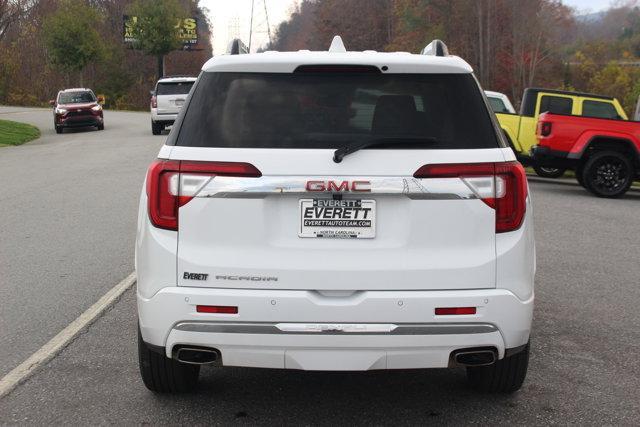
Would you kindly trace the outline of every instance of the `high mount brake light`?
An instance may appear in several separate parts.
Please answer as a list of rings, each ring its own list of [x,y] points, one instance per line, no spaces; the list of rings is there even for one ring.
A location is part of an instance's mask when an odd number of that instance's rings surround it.
[[[248,163],[232,162],[200,162],[165,160],[158,159],[152,163],[147,172],[146,192],[148,199],[148,214],[153,225],[159,228],[174,230],[178,230],[178,212],[180,207],[186,204],[195,197],[200,190],[215,176],[260,177],[261,173],[256,167]]]
[[[519,162],[504,162],[501,163],[438,164],[424,165],[413,174],[415,178],[460,178],[470,187],[479,198],[496,211],[496,233],[514,231],[520,227],[524,218],[526,210],[527,184],[525,170]]]

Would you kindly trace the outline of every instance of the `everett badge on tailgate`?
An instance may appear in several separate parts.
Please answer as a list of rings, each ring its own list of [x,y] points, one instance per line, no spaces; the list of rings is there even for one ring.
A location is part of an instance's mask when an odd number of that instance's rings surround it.
[[[198,273],[194,273],[184,272],[183,277],[183,279],[187,280],[191,280],[206,281],[208,277],[209,274]]]

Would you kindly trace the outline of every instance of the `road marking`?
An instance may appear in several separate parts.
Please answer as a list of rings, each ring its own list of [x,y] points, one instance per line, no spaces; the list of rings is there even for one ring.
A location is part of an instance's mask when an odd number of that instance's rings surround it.
[[[40,367],[52,359],[77,337],[80,332],[81,332],[94,322],[98,317],[114,304],[123,293],[132,287],[136,280],[136,276],[134,272],[112,288],[95,303],[32,355],[18,366],[11,371],[0,380],[0,398],[4,397],[36,371]]]

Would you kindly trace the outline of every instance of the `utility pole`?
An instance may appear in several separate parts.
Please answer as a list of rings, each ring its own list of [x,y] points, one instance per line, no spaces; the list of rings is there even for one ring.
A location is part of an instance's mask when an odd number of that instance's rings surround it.
[[[264,9],[266,21],[269,43],[270,49],[272,45],[272,41],[270,28],[268,14],[266,2],[268,0],[263,0]]]
[[[249,41],[248,46],[249,53],[251,53],[252,31],[253,33],[253,22],[254,8],[255,0],[252,0],[251,7],[250,27]]]

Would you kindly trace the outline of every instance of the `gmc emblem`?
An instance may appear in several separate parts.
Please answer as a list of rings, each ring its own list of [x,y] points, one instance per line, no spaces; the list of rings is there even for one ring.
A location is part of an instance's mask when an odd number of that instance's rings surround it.
[[[326,181],[320,180],[311,180],[306,182],[306,191],[313,192],[349,192],[347,191],[356,192],[371,192],[371,181],[336,181],[330,180]]]

